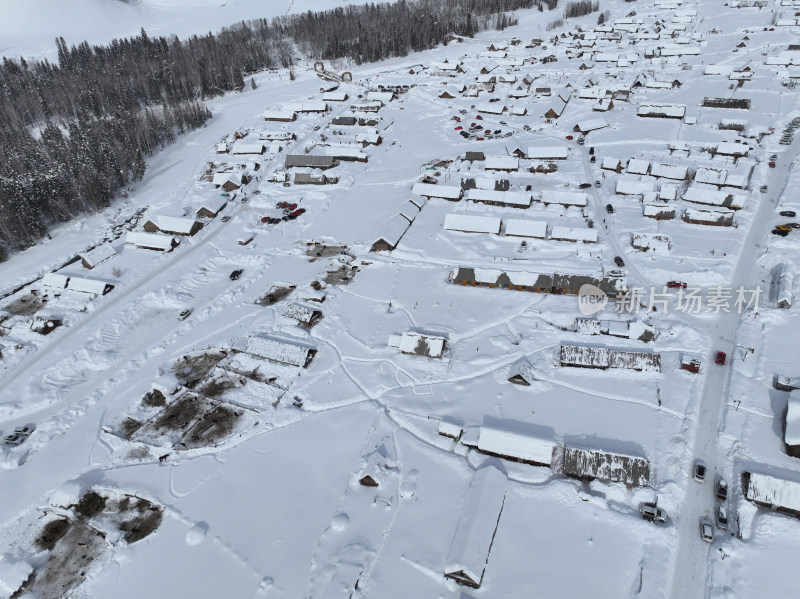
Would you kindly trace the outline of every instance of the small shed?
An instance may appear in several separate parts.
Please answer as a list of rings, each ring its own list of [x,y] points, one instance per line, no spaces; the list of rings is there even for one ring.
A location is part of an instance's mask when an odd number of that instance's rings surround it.
[[[108,243],[104,243],[88,251],[78,255],[81,259],[81,264],[88,269],[92,269],[102,263],[116,256],[117,254],[116,250]]]
[[[322,317],[322,312],[316,308],[295,302],[287,303],[282,313],[284,317],[297,321],[300,326],[310,328],[317,324]]]
[[[488,426],[480,426],[477,449],[483,453],[512,461],[539,466],[549,467],[552,462],[554,450],[556,446],[554,441],[537,437],[524,433]]]
[[[221,196],[206,199],[196,212],[195,215],[200,218],[215,218],[224,209],[227,204],[227,198]]]
[[[390,337],[389,346],[397,347],[403,354],[421,356],[432,358],[441,358],[446,348],[446,341],[445,337],[417,333],[413,332],[406,332],[401,335]]]
[[[382,231],[377,239],[372,243],[370,251],[376,252],[383,251],[391,251],[395,248],[408,229],[410,225],[409,221],[402,214],[396,214],[383,226]]]
[[[509,373],[508,381],[512,383],[524,386],[530,386],[536,378],[532,367],[526,359],[520,359],[509,367],[508,375]]]

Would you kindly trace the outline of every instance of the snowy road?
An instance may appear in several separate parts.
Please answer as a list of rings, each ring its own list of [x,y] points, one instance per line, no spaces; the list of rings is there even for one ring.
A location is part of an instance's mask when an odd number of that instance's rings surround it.
[[[710,551],[717,551],[716,543],[709,545],[700,538],[699,521],[704,518],[715,523],[714,511],[718,503],[713,495],[718,478],[729,480],[733,469],[728,456],[721,455],[718,440],[724,405],[728,397],[730,374],[740,356],[736,351],[736,334],[743,319],[755,317],[750,310],[740,314],[732,310],[720,314],[710,327],[711,352],[707,359],[707,374],[695,417],[692,457],[687,473],[688,485],[680,515],[676,518],[679,536],[671,595],[673,599],[701,598],[705,596],[707,564]],[[776,210],[776,199],[782,196],[786,189],[794,158],[800,148],[797,141],[778,155],[778,168],[770,172],[769,187],[773,192],[761,200],[746,237],[729,286],[735,290],[741,286],[748,290],[755,285],[758,258],[766,251],[766,239]],[[705,482],[700,485],[692,479],[695,459],[703,461],[707,467]],[[725,367],[714,364],[713,357],[718,350],[728,354],[728,363]],[[737,485],[731,485],[732,492]],[[722,532],[715,528],[715,534]]]

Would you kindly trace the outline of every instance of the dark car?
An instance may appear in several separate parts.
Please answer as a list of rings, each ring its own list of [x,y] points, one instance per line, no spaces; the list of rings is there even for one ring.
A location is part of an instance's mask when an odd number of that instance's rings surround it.
[[[789,232],[789,231],[778,229],[776,228],[771,231],[772,234],[784,237],[788,236]]]
[[[589,148],[589,155],[594,155],[594,148],[593,146]]]
[[[706,473],[706,466],[699,460],[695,462],[694,473],[694,479],[700,483],[704,482]]]
[[[230,273],[229,278],[234,281],[239,279],[243,272],[243,269],[236,269]]]
[[[496,135],[500,135],[502,132],[502,130],[498,129],[499,130],[495,130],[494,133]]]
[[[687,286],[688,285],[684,282],[676,281],[668,281],[666,285],[669,288],[686,288]]]
[[[269,223],[267,224],[277,224],[281,222],[281,218],[273,217],[269,219]]]
[[[715,363],[718,365],[725,365],[726,363],[727,354],[725,352],[719,351],[717,351],[715,359]]]
[[[596,156],[592,155],[590,159],[591,164],[596,162]]]
[[[620,256],[615,256],[614,260],[615,264],[619,267],[624,267],[625,265],[624,261],[623,260]]]
[[[284,202],[279,202],[276,204],[276,208],[283,209],[281,208],[286,208],[289,204],[289,202],[283,201]]]
[[[462,137],[467,138],[469,137],[469,133],[465,131],[461,131],[460,134]]]
[[[606,205],[606,209],[607,213],[612,214],[614,213],[614,207],[610,203]]]
[[[579,185],[579,189],[586,189],[591,187],[591,184],[589,183],[582,183]]]
[[[788,217],[795,217],[797,212],[789,210],[785,210],[787,211],[782,211],[779,213],[781,216]]]

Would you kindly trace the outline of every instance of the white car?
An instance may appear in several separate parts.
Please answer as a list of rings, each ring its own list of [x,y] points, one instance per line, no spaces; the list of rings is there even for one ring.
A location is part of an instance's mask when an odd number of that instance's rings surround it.
[[[713,541],[714,532],[713,525],[709,521],[705,519],[700,519],[700,535],[702,540],[709,543]]]
[[[665,523],[667,519],[667,515],[662,509],[650,504],[645,504],[640,507],[640,514],[644,519],[649,520],[655,523]]]

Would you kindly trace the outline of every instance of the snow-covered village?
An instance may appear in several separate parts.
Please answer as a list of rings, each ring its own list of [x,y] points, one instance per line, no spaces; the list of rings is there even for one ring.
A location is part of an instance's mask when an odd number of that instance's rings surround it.
[[[424,0],[349,6],[336,0],[77,0],[0,1],[0,109],[0,232],[0,599],[167,598],[710,599],[789,598],[797,591],[800,546],[800,304],[794,304],[795,270],[800,263],[800,172],[794,172],[800,150],[800,0]]]

